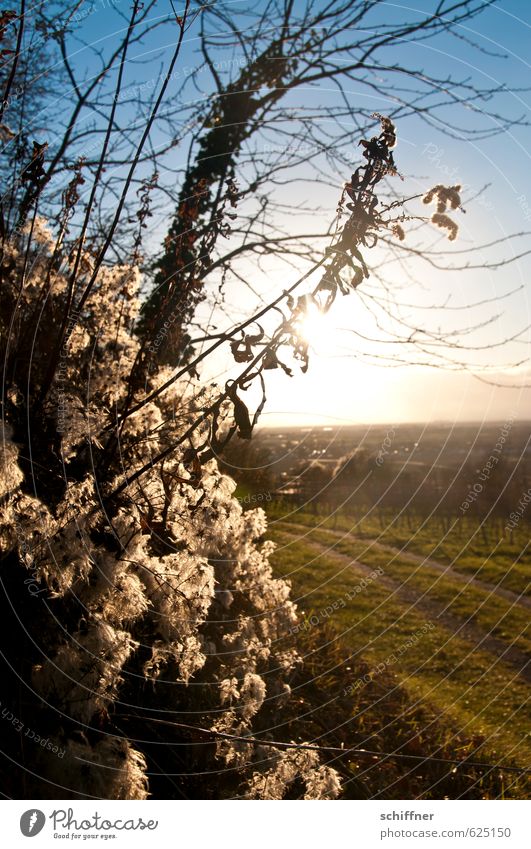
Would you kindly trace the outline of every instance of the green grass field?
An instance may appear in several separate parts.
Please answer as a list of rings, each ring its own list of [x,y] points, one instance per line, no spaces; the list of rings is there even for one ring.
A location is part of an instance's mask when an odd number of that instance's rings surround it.
[[[272,563],[278,574],[290,579],[302,618],[304,632],[312,631],[314,643],[331,626],[336,638],[353,659],[361,659],[369,672],[352,690],[353,705],[369,679],[376,683],[384,668],[407,693],[412,703],[429,704],[448,727],[448,736],[478,738],[490,758],[529,767],[531,751],[528,717],[530,636],[528,626],[531,609],[528,603],[530,561],[526,529],[518,530],[511,540],[500,539],[495,527],[489,525],[479,532],[470,526],[457,524],[441,539],[441,526],[433,521],[415,522],[413,532],[405,522],[387,524],[375,516],[356,523],[353,518],[342,514],[330,519],[306,512],[285,516],[279,505],[270,505],[269,537],[278,544]],[[363,579],[376,570],[383,570],[363,588]]]
[[[517,593],[531,596],[531,552],[528,525],[524,525],[514,530],[511,537],[505,536],[498,523],[486,522],[482,527],[462,517],[451,524],[449,531],[444,532],[439,522],[433,519],[419,519],[412,529],[404,519],[383,520],[375,513],[359,519],[340,513],[330,516],[321,516],[302,511],[291,516],[292,510],[283,510],[277,505],[271,505],[269,512],[273,522],[288,514],[287,521],[323,529],[332,529],[343,532],[358,540],[367,540],[392,546],[402,551],[435,560],[458,571]]]

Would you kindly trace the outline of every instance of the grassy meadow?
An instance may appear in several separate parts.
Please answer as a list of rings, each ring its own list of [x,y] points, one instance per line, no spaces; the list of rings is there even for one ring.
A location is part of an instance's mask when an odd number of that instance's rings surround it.
[[[486,521],[481,528],[456,520],[443,531],[438,520],[387,519],[375,513],[360,518],[340,512],[332,516],[283,506],[275,501],[268,505],[269,521],[268,537],[278,545],[273,560],[277,574],[290,579],[301,617],[296,643],[306,645],[309,658],[335,651],[334,666],[343,670],[330,703],[329,716],[334,716],[334,703],[350,732],[345,746],[354,734],[359,745],[381,745],[384,733],[388,752],[414,753],[423,738],[422,752],[443,757],[528,767],[531,753],[531,736],[525,726],[530,677],[529,590],[529,553],[526,529],[516,529],[510,538],[500,537],[498,524]],[[520,797],[526,778],[492,771],[503,778],[503,791],[497,785],[494,796]],[[440,776],[430,784],[429,769],[417,789],[419,796],[440,798]],[[378,793],[392,797],[391,785],[405,786],[403,772],[389,783],[378,781]],[[462,784],[465,797],[484,780],[476,777]],[[366,737],[360,732],[372,714],[371,730]],[[329,674],[325,663],[321,674]]]

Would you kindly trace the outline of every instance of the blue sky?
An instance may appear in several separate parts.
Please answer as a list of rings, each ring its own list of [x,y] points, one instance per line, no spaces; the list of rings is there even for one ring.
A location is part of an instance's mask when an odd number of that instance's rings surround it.
[[[497,389],[478,382],[464,370],[449,372],[414,365],[418,358],[411,356],[412,365],[400,369],[367,365],[354,351],[351,329],[368,329],[360,302],[354,295],[336,304],[332,325],[322,331],[326,339],[315,339],[316,352],[308,374],[289,380],[283,375],[272,375],[265,422],[275,423],[319,421],[326,416],[341,421],[394,421],[434,419],[501,419],[511,414],[531,417],[531,389]],[[531,187],[529,177],[530,127],[517,127],[489,139],[473,142],[450,138],[444,132],[444,118],[466,120],[470,128],[486,124],[483,116],[465,107],[453,106],[441,115],[441,129],[429,128],[414,115],[403,120],[398,128],[399,142],[396,153],[406,195],[425,191],[435,183],[463,183],[465,200],[488,184],[481,197],[466,204],[467,216],[459,216],[460,234],[456,251],[531,230]],[[469,77],[480,83],[505,83],[506,89],[497,99],[498,109],[515,117],[530,113],[530,93],[515,90],[531,83],[528,58],[531,41],[531,5],[523,0],[501,0],[461,29],[462,40],[444,36],[407,47],[407,62],[441,76]],[[480,270],[442,274],[420,265],[411,268],[423,282],[405,291],[422,307],[448,299],[455,305],[496,297],[522,285],[522,290],[495,309],[500,318],[473,337],[477,347],[508,336],[531,322],[528,258],[495,270]],[[528,331],[516,344],[474,354],[470,361],[493,370],[487,378],[513,384],[530,383],[528,366],[507,372],[507,365],[526,357],[531,339]],[[91,46],[112,47],[123,24],[107,0],[89,0],[80,7],[80,15],[87,13],[80,32]],[[158,73],[161,58],[167,58],[172,46],[167,29],[162,38],[147,46],[146,63],[130,65],[128,84],[144,85]],[[264,295],[284,289],[297,275],[273,261],[264,272],[249,268],[256,289]],[[374,22],[396,22],[433,8],[433,2],[380,3]],[[202,61],[197,55],[196,27],[190,31],[179,64],[175,86]],[[318,191],[322,211],[315,214],[313,223],[327,224],[333,216],[341,183]],[[337,95],[325,84],[292,95],[293,109]],[[394,106],[392,86],[385,98],[371,98],[354,85],[348,96],[363,99],[366,106],[385,114]],[[255,304],[247,289],[229,291],[234,319],[246,314]],[[531,246],[529,236],[521,236],[488,254],[489,258],[516,255]],[[433,310],[428,319],[449,332],[457,326],[455,316]],[[218,358],[211,366],[209,375],[224,379],[230,372],[230,358]],[[163,214],[152,228],[153,245],[163,238],[168,218]],[[83,50],[74,57],[76,69],[92,68],[91,52]],[[494,311],[479,307],[470,320],[478,323]],[[388,272],[399,288],[405,283],[391,263]],[[293,188],[277,187],[277,198],[294,197]],[[190,97],[200,99],[208,93],[207,75],[203,93],[190,91]],[[404,46],[389,58],[399,63],[404,56]],[[127,13],[130,4],[117,0],[116,7]],[[467,40],[474,39],[485,52],[472,49]],[[176,163],[185,152],[176,150]],[[290,221],[287,226],[300,226],[300,221]],[[358,152],[353,144],[353,164]],[[301,198],[308,189],[300,185]],[[300,272],[307,271],[300,259]],[[167,4],[159,4],[163,14]]]

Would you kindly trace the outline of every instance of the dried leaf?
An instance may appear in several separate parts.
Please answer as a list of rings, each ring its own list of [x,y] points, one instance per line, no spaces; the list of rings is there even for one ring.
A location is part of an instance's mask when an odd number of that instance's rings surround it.
[[[236,363],[243,363],[252,361],[253,357],[252,349],[245,336],[239,340],[234,340],[230,342],[231,352]]]
[[[252,433],[252,426],[248,409],[246,405],[237,394],[237,388],[235,383],[230,386],[226,386],[227,392],[233,404],[233,413],[237,428],[237,435],[243,439],[251,439]]]

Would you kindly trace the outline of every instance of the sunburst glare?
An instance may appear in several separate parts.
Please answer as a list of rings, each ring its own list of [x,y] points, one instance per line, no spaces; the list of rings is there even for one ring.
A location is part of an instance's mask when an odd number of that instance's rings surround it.
[[[338,355],[340,348],[340,333],[338,328],[334,322],[331,312],[324,313],[319,310],[317,306],[310,304],[307,311],[300,321],[299,326],[299,336],[309,344],[310,348],[315,354],[323,356],[329,356]]]

